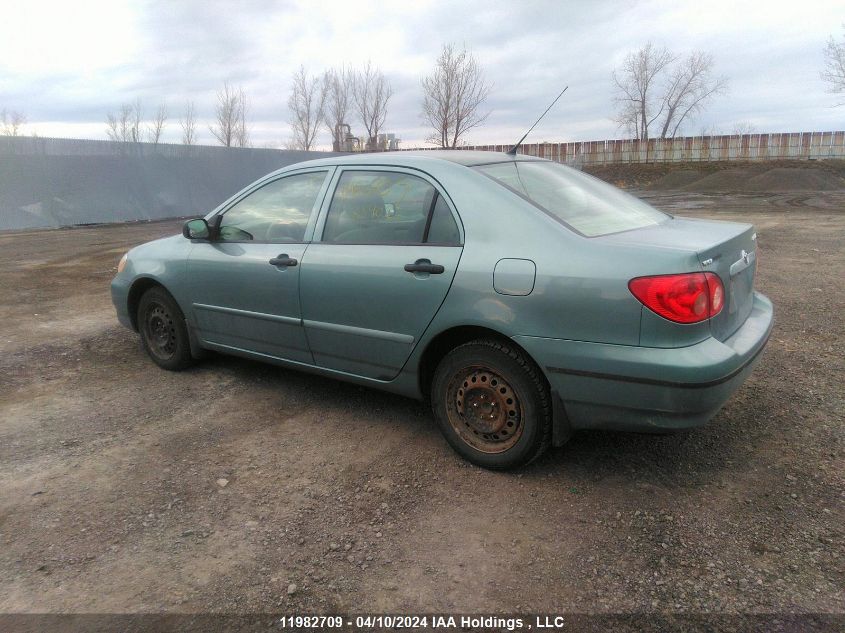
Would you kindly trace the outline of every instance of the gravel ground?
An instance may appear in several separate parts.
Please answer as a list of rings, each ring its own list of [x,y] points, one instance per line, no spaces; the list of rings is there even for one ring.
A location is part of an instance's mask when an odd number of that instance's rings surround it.
[[[0,243],[0,612],[346,612],[845,613],[845,480],[843,468],[845,370],[845,194],[726,195],[647,193],[652,202],[678,214],[755,222],[763,255],[756,284],[776,305],[776,328],[759,367],[710,425],[672,436],[585,432],[520,472],[494,474],[460,461],[440,437],[424,404],[334,381],[235,358],[215,356],[179,375],[158,370],[140,351],[137,336],[116,324],[107,289],[118,259],[128,246],[179,230],[176,222],[1,234]]]

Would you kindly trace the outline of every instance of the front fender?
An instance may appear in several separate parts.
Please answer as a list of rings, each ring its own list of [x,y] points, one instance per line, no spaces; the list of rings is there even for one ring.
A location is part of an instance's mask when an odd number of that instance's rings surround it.
[[[189,293],[187,292],[186,273],[187,259],[192,246],[191,242],[179,235],[146,243],[131,249],[127,255],[127,261],[123,271],[117,274],[111,282],[111,295],[120,323],[137,331],[137,326],[134,322],[134,312],[143,290],[153,284],[162,286],[173,296],[188,321],[189,325],[193,325],[193,316],[190,307]]]

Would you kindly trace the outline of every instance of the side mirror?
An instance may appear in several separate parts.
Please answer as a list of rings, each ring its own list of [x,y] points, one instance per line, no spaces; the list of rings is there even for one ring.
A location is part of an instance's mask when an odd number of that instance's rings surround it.
[[[210,235],[210,229],[208,224],[204,218],[188,220],[183,226],[182,233],[185,238],[190,239],[209,239]]]

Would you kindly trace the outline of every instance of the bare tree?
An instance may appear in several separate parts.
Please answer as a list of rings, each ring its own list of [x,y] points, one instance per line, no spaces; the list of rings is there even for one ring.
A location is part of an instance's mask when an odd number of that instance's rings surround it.
[[[142,113],[142,104],[140,98],[136,98],[135,102],[131,105],[132,111],[132,115],[130,119],[131,124],[129,129],[132,142],[138,143],[142,141],[142,131],[141,126],[143,118]]]
[[[367,149],[373,150],[377,148],[378,140],[378,134],[385,124],[387,113],[387,106],[392,93],[392,88],[382,72],[378,68],[374,68],[369,61],[364,68],[356,72],[353,84],[353,98],[356,110],[367,133]]]
[[[193,101],[187,101],[182,119],[180,121],[180,125],[182,129],[182,144],[189,146],[196,145],[196,126],[195,109]]]
[[[236,91],[229,86],[228,82],[225,82],[222,90],[218,91],[217,96],[217,104],[215,112],[216,116],[216,125],[209,126],[210,131],[220,144],[227,147],[232,147],[235,143],[235,135],[239,119],[239,97]]]
[[[9,111],[4,108],[0,113],[0,134],[7,136],[17,136],[21,133],[21,129],[27,120],[25,115],[18,111]]]
[[[712,76],[713,60],[712,55],[699,51],[694,51],[671,70],[662,97],[662,106],[665,113],[660,135],[661,138],[674,137],[685,120],[701,111],[706,101],[716,94],[724,93],[728,80],[724,77],[716,77]]]
[[[289,138],[281,142],[281,149],[288,150],[302,150],[301,146],[297,140],[293,138]]]
[[[831,36],[828,41],[824,50],[825,64],[825,69],[821,74],[821,78],[825,81],[829,83],[829,92],[836,94],[840,94],[845,93],[845,35],[844,33],[842,39],[839,43]],[[845,105],[844,100],[836,105]],[[845,23],[842,28],[845,29]]]
[[[153,119],[150,125],[148,125],[148,136],[150,143],[157,144],[159,143],[168,118],[168,114],[166,105],[163,101],[157,109]]]
[[[108,113],[106,121],[107,127],[106,133],[109,139],[113,141],[125,142],[128,128],[129,114],[123,105],[119,113]]]
[[[676,58],[664,47],[657,48],[649,41],[644,48],[626,56],[620,69],[612,74],[617,92],[615,99],[619,111],[616,120],[621,126],[636,133],[638,138],[646,141],[649,137],[649,128],[661,115],[665,104],[658,94],[660,76]]]
[[[322,77],[310,76],[303,65],[300,69],[293,74],[293,80],[292,91],[288,101],[288,107],[290,111],[290,124],[292,129],[294,141],[298,148],[309,152],[313,146],[317,132],[324,119],[328,82],[326,80],[327,74]]]
[[[726,90],[727,78],[713,76],[713,57],[705,52],[695,51],[680,61],[664,47],[657,48],[650,41],[645,47],[626,56],[621,68],[613,73],[613,79],[616,89],[615,101],[618,109],[615,121],[642,141],[650,138],[652,125],[658,124],[660,138],[675,137],[682,125],[701,111],[708,100]]]
[[[613,120],[629,134],[634,138],[638,139],[641,137],[640,132],[640,114],[637,106],[634,102],[621,103],[617,101],[617,105],[619,109]]]
[[[249,131],[246,124],[247,119],[248,103],[244,92],[242,88],[235,89],[225,82],[223,88],[217,92],[217,103],[215,111],[216,124],[209,126],[211,132],[221,145],[228,147],[247,147],[249,143]]]
[[[429,140],[444,148],[453,148],[457,146],[462,136],[469,130],[483,123],[490,114],[480,110],[492,87],[485,80],[482,69],[472,54],[463,49],[457,50],[453,44],[445,44],[442,50],[432,74],[422,79],[422,85],[424,94],[422,115],[424,120],[434,129]]]
[[[341,126],[349,124],[348,118],[352,107],[354,75],[353,71],[345,67],[338,69],[329,69],[324,75],[324,81],[326,88],[326,97],[324,121],[332,136],[333,151],[340,151],[345,138]]]
[[[107,135],[110,140],[126,143],[133,142],[140,142],[141,138],[141,103],[139,99],[132,103],[128,103],[122,104],[119,110],[115,113],[109,113],[107,116]]]
[[[710,125],[702,125],[699,130],[698,136],[719,136],[723,135],[722,132],[715,124],[711,123]]]
[[[237,146],[242,148],[251,146],[250,133],[247,122],[247,118],[249,110],[249,102],[242,87],[238,89],[239,107],[238,111],[239,115],[237,125],[235,132],[235,141]]]
[[[755,126],[751,122],[747,121],[739,121],[734,124],[732,131],[732,135],[739,136],[753,134],[757,131]]]

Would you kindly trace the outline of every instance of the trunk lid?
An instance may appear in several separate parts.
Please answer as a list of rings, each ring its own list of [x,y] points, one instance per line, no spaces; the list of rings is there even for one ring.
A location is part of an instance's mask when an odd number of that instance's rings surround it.
[[[721,312],[710,320],[711,334],[722,342],[734,333],[744,322],[751,312],[753,303],[753,285],[757,262],[757,251],[756,234],[753,225],[740,223],[680,218],[672,218],[659,225],[597,238],[611,242],[696,252],[703,272],[715,272],[723,282],[725,293],[725,304]],[[667,270],[666,273],[689,272],[681,270]]]
[[[713,336],[721,341],[732,335],[745,321],[752,311],[753,303],[753,286],[757,262],[756,235],[753,225],[734,224],[735,232],[724,235],[724,240],[698,251],[704,271],[716,272],[721,279],[725,290],[725,305],[721,312],[710,320]]]

